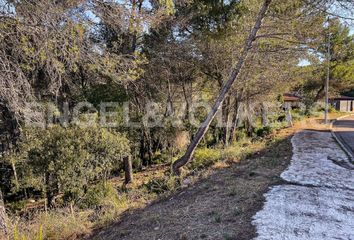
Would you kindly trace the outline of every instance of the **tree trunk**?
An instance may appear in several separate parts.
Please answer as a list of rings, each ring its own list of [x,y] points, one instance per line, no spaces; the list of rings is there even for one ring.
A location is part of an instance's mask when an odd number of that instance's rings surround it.
[[[187,93],[185,85],[185,83],[183,83],[182,86],[183,94],[185,99],[186,107],[185,111],[184,120],[188,120],[190,111],[190,103]]]
[[[19,182],[17,173],[16,166],[13,160],[11,160],[11,167],[13,172],[15,184],[15,188],[17,192],[19,189]]]
[[[141,167],[145,166],[147,165],[147,161],[145,157],[145,136],[143,126],[141,130],[140,143],[140,148],[139,150],[141,162]]]
[[[180,174],[180,168],[189,162],[195,150],[208,129],[217,112],[226,96],[232,85],[237,78],[241,70],[248,55],[249,51],[252,47],[253,43],[260,28],[263,20],[271,2],[271,0],[264,0],[261,8],[258,14],[255,24],[250,33],[244,45],[244,47],[237,64],[233,70],[229,78],[223,87],[212,109],[209,113],[206,119],[202,124],[196,133],[194,138],[183,157],[174,162],[172,169],[175,174]]]
[[[268,126],[269,122],[268,121],[268,109],[266,105],[267,104],[262,103],[261,106],[262,122],[262,126],[264,127]]]
[[[237,128],[239,116],[240,106],[240,102],[239,98],[236,98],[235,100],[234,107],[234,111],[230,130],[229,137],[229,141],[230,145],[234,140],[235,134],[235,132]]]
[[[0,142],[1,149],[0,156],[9,152],[16,146],[21,134],[21,129],[15,114],[9,106],[8,102],[0,96],[0,115],[2,118],[0,122],[3,122],[3,126],[0,126],[0,132],[3,137]],[[6,212],[2,192],[0,188],[0,239],[4,238],[8,234],[7,230],[6,221],[7,215],[6,217]],[[12,167],[15,171],[15,167],[12,161]],[[17,174],[15,177],[17,183]],[[16,173],[16,171],[13,172]]]
[[[125,178],[125,184],[127,184],[133,182],[133,171],[131,158],[132,157],[128,156],[124,158],[124,162]]]
[[[325,89],[323,84],[319,90],[318,90],[316,95],[314,99],[315,102],[319,101],[319,100],[325,96]]]
[[[173,116],[175,111],[174,110],[173,102],[172,98],[173,98],[171,91],[171,85],[169,79],[168,81],[168,85],[167,90],[168,88],[168,94],[166,104],[166,108],[164,116],[167,117]]]
[[[48,208],[54,208],[55,206],[55,196],[58,191],[57,188],[57,183],[53,180],[53,176],[51,174],[47,173],[45,173],[45,190],[47,205]]]
[[[143,167],[147,167],[151,164],[152,160],[153,153],[152,150],[152,143],[151,134],[148,127],[144,126],[144,124],[142,125],[141,134],[142,134],[141,137],[140,155]],[[147,152],[148,156],[146,158],[146,154]]]
[[[1,188],[0,191],[0,240],[3,236],[4,238],[7,234],[6,219],[6,213],[3,198]]]
[[[230,130],[229,125],[230,106],[230,96],[227,96],[225,99],[225,100],[222,105],[222,125],[223,123],[222,130],[222,143],[226,146],[228,145],[229,131]]]
[[[2,150],[1,148],[2,153],[8,152],[10,151],[16,146],[21,134],[21,129],[17,118],[16,115],[11,109],[8,103],[9,102],[1,97],[0,98],[0,115],[3,119],[0,119],[3,123],[3,126],[0,126],[2,129],[1,130],[1,134],[5,136],[1,143],[3,145]]]
[[[254,132],[254,127],[252,118],[251,117],[253,116],[248,116],[245,121],[246,131],[247,129],[247,135],[248,137],[252,137]]]
[[[289,103],[285,103],[286,119],[288,126],[288,127],[292,127],[293,125],[291,110],[291,104]]]

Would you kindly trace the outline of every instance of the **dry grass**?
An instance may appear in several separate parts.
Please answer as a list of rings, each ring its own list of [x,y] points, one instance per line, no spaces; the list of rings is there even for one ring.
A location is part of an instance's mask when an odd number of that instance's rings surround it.
[[[294,127],[280,131],[270,139],[252,144],[244,144],[243,148],[236,149],[231,146],[223,151],[224,161],[217,162],[212,167],[197,174],[190,176],[183,181],[183,188],[167,197],[149,204],[146,208],[127,212],[118,222],[96,232],[89,238],[96,239],[226,239],[251,239],[256,232],[251,224],[251,218],[261,207],[263,203],[263,193],[267,191],[268,187],[281,181],[279,175],[287,166],[291,158],[291,146],[290,139],[293,133],[301,128]]]
[[[304,129],[323,130],[328,131],[328,126],[324,125],[320,117],[313,117],[295,123],[294,127],[280,130],[267,140],[235,147],[231,146],[221,151],[222,161],[218,161],[211,167],[187,178],[183,182],[183,188],[163,199],[153,202],[145,208],[128,212],[116,223],[96,231],[90,238],[95,239],[173,239],[179,240],[196,239],[252,239],[255,235],[255,230],[251,223],[252,217],[263,205],[263,195],[271,185],[282,183],[280,175],[288,165],[292,155],[291,137],[296,132]],[[343,115],[343,113],[330,114],[331,120]]]
[[[48,214],[40,213],[31,220],[16,219],[12,221],[12,231],[16,229],[29,239],[34,239],[38,235],[39,229],[43,229],[43,235],[48,239],[76,239],[85,236],[96,239],[250,239],[256,234],[250,222],[253,215],[263,205],[263,193],[272,185],[280,182],[279,175],[287,166],[291,158],[291,146],[290,139],[293,133],[302,129],[328,130],[328,126],[322,124],[321,118],[309,118],[294,124],[294,127],[281,130],[269,138],[254,142],[245,141],[221,150],[216,148],[222,161],[217,161],[207,168],[202,168],[196,171],[192,167],[181,182],[180,189],[167,190],[162,196],[149,192],[146,187],[152,180],[161,179],[168,179],[169,165],[156,165],[134,175],[135,182],[125,187],[123,177],[115,178],[110,181],[120,192],[120,198],[124,200],[124,204],[109,204],[106,210],[98,213],[91,210],[83,211],[78,210],[72,215],[69,210],[59,209]],[[330,114],[332,120],[344,114]],[[92,229],[97,230],[91,235]]]
[[[102,230],[91,238],[96,239],[251,239],[254,235],[254,230],[250,222],[253,215],[262,205],[263,194],[269,186],[279,182],[279,174],[286,168],[291,156],[291,147],[289,139],[285,137],[268,144],[267,148],[236,164],[230,162],[216,165],[211,169],[205,172],[196,182],[192,182],[190,186],[182,189],[168,198],[154,203],[143,209],[130,212],[117,223]]]
[[[39,213],[31,220],[18,218],[12,218],[9,227],[11,229],[9,239],[14,239],[29,240],[34,239],[43,240],[38,236],[43,236],[43,239],[77,239],[81,237],[86,234],[89,234],[92,227],[92,223],[88,219],[91,213],[87,211],[85,212],[76,212],[72,213],[67,209],[57,209],[47,213],[43,212]]]
[[[299,121],[294,124],[294,128],[298,129],[299,130],[303,129],[316,130],[329,130],[329,125],[325,125],[324,122],[324,117],[322,116],[318,117],[310,117],[305,119],[301,121]],[[331,122],[340,117],[348,114],[346,113],[340,112],[336,112],[334,113],[330,113],[329,116],[329,121]]]

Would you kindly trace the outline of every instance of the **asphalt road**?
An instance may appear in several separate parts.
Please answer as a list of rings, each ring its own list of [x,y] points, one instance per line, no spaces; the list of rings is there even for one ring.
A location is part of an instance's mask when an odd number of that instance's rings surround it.
[[[354,159],[354,115],[352,115],[336,121],[333,125],[333,130],[338,139],[342,143],[349,153],[351,153],[351,154]]]

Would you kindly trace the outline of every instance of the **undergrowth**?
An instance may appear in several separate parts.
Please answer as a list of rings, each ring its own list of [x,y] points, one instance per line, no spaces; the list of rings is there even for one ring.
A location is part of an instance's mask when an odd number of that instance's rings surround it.
[[[193,176],[197,177],[199,172],[201,173],[210,168],[219,162],[223,162],[229,164],[242,161],[252,155],[258,154],[270,144],[277,140],[277,136],[276,132],[280,129],[284,128],[285,124],[281,123],[274,123],[266,127],[255,129],[255,133],[253,138],[249,138],[243,137],[231,145],[224,147],[216,146],[213,148],[201,147],[196,150],[193,161],[187,164],[182,177],[178,177],[171,175],[170,168],[168,164],[151,172],[143,172],[135,174],[135,182],[131,185],[125,186],[121,180],[116,180],[105,182],[101,182],[94,186],[88,188],[85,195],[74,204],[74,208],[69,206],[35,213],[29,217],[10,217],[9,226],[11,230],[10,239],[32,240],[51,239],[77,239],[89,234],[95,228],[105,226],[110,223],[118,220],[122,213],[128,209],[141,208],[159,196],[171,194],[182,187],[185,177]],[[279,164],[272,160],[275,156],[265,156],[267,164],[272,165]],[[219,217],[215,217],[215,222],[220,221]]]

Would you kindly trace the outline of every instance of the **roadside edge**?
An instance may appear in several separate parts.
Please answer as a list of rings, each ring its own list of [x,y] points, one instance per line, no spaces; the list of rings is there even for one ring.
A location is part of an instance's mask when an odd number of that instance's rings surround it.
[[[333,129],[333,126],[335,122],[342,119],[350,116],[354,116],[354,114],[349,114],[337,118],[333,121],[330,124],[330,130],[333,137],[346,154],[348,157],[350,162],[353,163],[354,163],[354,157],[350,150],[343,144],[339,137],[338,137]]]

